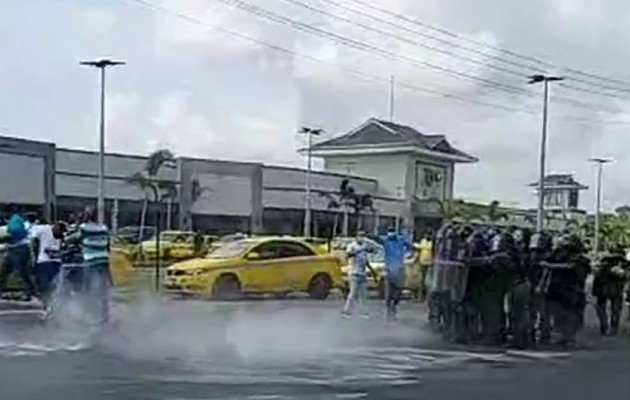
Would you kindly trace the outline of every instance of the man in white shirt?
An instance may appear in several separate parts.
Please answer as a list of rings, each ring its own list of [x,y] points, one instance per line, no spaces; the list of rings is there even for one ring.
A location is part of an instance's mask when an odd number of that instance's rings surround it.
[[[30,233],[31,238],[35,243],[36,256],[35,275],[35,280],[42,297],[41,299],[45,306],[48,304],[50,295],[54,289],[54,282],[61,268],[61,262],[59,254],[61,248],[61,244],[65,231],[65,226],[62,222],[54,225],[35,225],[31,228]]]
[[[355,240],[347,246],[346,251],[352,262],[349,272],[349,277],[350,290],[342,313],[347,316],[351,315],[356,302],[364,315],[367,314],[366,306],[367,290],[367,277],[366,270],[370,270],[375,280],[378,279],[377,275],[370,265],[368,256],[374,249],[370,247],[364,237],[363,233],[359,232]]]

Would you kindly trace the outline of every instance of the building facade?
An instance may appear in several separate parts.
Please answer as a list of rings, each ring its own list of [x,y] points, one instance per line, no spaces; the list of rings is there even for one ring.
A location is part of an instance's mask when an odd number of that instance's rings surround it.
[[[547,217],[553,217],[567,220],[571,219],[582,220],[586,213],[580,206],[580,192],[588,189],[588,186],[582,184],[575,180],[572,174],[549,174],[544,177],[543,184],[543,201],[545,209],[545,213]],[[538,182],[530,183],[530,187],[534,187],[538,188]]]
[[[164,167],[157,176],[160,181],[172,183],[177,189],[176,196],[148,206],[147,225],[155,225],[159,216],[162,228],[191,228],[219,234],[239,231],[260,233],[299,234],[303,231],[306,173],[302,169],[232,161],[199,159],[182,157],[171,167]],[[88,204],[95,205],[98,170],[98,156],[97,152],[58,148],[54,144],[6,137],[0,137],[0,214],[4,219],[17,210],[37,212],[47,219],[69,219]],[[360,217],[364,229],[374,229],[392,224],[402,208],[401,200],[380,191],[379,184],[375,179],[331,172],[313,171],[311,177],[313,233],[325,236],[336,226],[339,233],[344,214],[348,216],[350,231],[357,226],[358,218],[349,210],[330,207],[330,198],[337,195],[341,182],[347,178],[358,193],[369,194],[373,197],[375,212]],[[145,168],[147,157],[134,155],[108,153],[105,157],[105,178],[104,189],[106,218],[114,228],[139,225],[145,194],[143,190],[130,182],[129,177]]]
[[[474,163],[478,159],[453,147],[443,135],[430,135],[424,134],[408,126],[375,119],[371,119],[350,132],[313,146],[312,155],[324,158],[325,170],[338,173],[372,177],[378,181],[382,192],[399,200],[402,205],[400,212],[406,226],[414,230],[438,224],[441,219],[443,209],[453,198],[455,165],[459,163]]]

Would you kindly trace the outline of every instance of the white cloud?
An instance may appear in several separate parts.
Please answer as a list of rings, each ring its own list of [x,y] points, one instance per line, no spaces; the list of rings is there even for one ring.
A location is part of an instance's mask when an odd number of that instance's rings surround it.
[[[96,48],[110,49],[130,62],[112,81],[108,107],[108,147],[121,151],[145,152],[159,146],[169,146],[182,155],[304,164],[295,150],[299,143],[294,131],[303,123],[323,127],[329,135],[341,134],[372,116],[387,116],[388,83],[366,81],[344,69],[357,69],[387,80],[394,74],[397,82],[506,106],[539,110],[543,100],[510,95],[433,69],[351,49],[327,38],[301,33],[285,25],[269,22],[211,0],[149,0],[153,3],[203,22],[203,26],[162,11],[153,11],[123,2],[84,11],[76,27],[66,26],[48,15],[68,15],[62,11],[81,8],[79,0],[67,0],[65,9],[56,2],[46,2],[46,17],[37,23],[13,26],[11,43],[22,39],[28,46],[9,46],[13,51],[4,63],[11,72],[2,82],[6,97],[17,100],[2,108],[11,111],[1,116],[9,128],[32,132],[55,131],[66,147],[82,141],[86,130],[96,131],[96,117],[82,118],[97,108],[83,104],[39,106],[37,112],[64,115],[68,118],[42,118],[58,125],[23,124],[17,115],[31,114],[31,101],[16,102],[20,97],[37,96],[49,82],[62,81],[67,93],[90,93],[95,81],[63,73],[63,57]],[[622,39],[628,31],[628,4],[622,0],[533,0],[529,2],[410,0],[361,0],[382,8],[461,32],[466,37],[549,59],[555,63],[611,75],[628,70],[630,55]],[[430,133],[445,133],[457,146],[482,158],[477,165],[458,167],[456,182],[458,196],[533,204],[534,198],[526,183],[536,179],[541,116],[528,116],[410,91],[400,86],[396,90],[396,119]],[[351,24],[310,12],[281,0],[245,0],[268,10],[417,60],[531,90],[542,88],[527,87],[523,78],[506,76],[494,67],[518,68],[491,59],[505,54],[486,47],[474,47],[488,54],[488,58],[337,8],[326,2],[312,0],[307,3],[351,20]],[[593,187],[593,170],[586,160],[591,155],[613,156],[617,161],[606,169],[606,197],[611,204],[626,202],[630,194],[624,173],[630,166],[625,150],[628,146],[627,126],[601,126],[561,120],[562,113],[590,119],[630,120],[630,106],[554,87],[553,94],[619,110],[619,115],[601,115],[552,101],[549,146],[549,172],[575,172],[578,179]],[[327,61],[320,63],[297,58],[211,28],[217,26]],[[19,61],[31,54],[49,65],[50,78],[31,84],[36,73],[21,74]],[[448,55],[382,36],[356,26],[360,23],[454,53]],[[67,55],[49,33],[63,26]],[[390,17],[348,0],[338,3],[389,19]],[[407,29],[437,34],[415,24],[403,23]],[[2,15],[0,27],[18,19]],[[30,9],[15,2],[25,16],[33,15]],[[593,196],[584,193],[584,204],[591,207]],[[21,103],[28,112],[12,109]],[[106,35],[115,27],[116,34]]]
[[[81,11],[81,18],[84,29],[90,32],[100,35],[104,35],[110,33],[114,27],[117,21],[117,16],[113,11],[100,8],[92,8]]]
[[[210,2],[203,0],[162,0],[160,6],[171,12],[159,12],[155,20],[156,41],[159,48],[165,51],[176,50],[182,46],[206,54],[214,55],[213,53],[229,54],[247,52],[257,47],[253,42],[226,34],[214,28],[219,27],[237,31],[256,40],[260,35],[260,30],[258,26],[235,10],[222,6],[215,2]],[[180,18],[181,14],[188,18]]]

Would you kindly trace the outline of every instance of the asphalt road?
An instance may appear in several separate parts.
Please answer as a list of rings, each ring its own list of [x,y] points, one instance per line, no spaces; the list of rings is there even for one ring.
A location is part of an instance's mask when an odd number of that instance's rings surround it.
[[[421,305],[404,303],[398,322],[388,322],[382,316],[381,304],[375,300],[371,305],[372,317],[347,319],[339,314],[340,301],[277,300],[218,303],[187,301],[168,301],[146,298],[115,305],[113,323],[107,330],[99,332],[68,323],[59,326],[39,321],[34,312],[7,304],[0,306],[0,399],[9,400],[162,399],[166,400],[203,399],[422,399],[556,399],[561,398],[599,400],[630,398],[630,337],[599,339],[590,327],[582,336],[580,349],[569,353],[557,350],[517,352],[498,349],[447,346],[425,329],[425,314]]]

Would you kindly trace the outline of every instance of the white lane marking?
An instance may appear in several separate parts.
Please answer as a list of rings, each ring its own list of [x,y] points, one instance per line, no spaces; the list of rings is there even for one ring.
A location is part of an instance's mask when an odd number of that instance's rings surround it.
[[[545,359],[562,358],[566,358],[571,357],[571,353],[567,352],[553,352],[537,351],[515,350],[507,350],[506,354],[514,356],[536,359]]]
[[[0,317],[3,316],[26,315],[43,315],[44,312],[41,310],[26,309],[24,310],[0,310]]]

